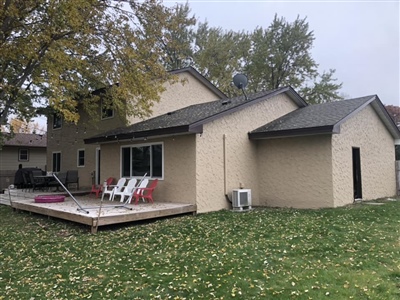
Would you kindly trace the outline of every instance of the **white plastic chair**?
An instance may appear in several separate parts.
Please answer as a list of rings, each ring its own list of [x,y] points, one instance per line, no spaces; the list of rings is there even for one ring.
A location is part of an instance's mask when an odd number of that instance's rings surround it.
[[[131,196],[132,193],[134,188],[135,188],[137,182],[137,178],[133,178],[128,181],[127,185],[123,187],[120,191],[115,191],[113,194],[112,199],[114,202],[114,198],[115,196],[119,196],[121,197],[120,201],[123,202],[125,198]]]
[[[117,192],[121,191],[121,190],[124,186],[126,182],[126,178],[120,178],[117,183],[116,185],[110,185],[106,187],[108,188],[103,191],[103,196],[107,194],[109,194],[109,200],[112,200],[113,198],[114,193]]]

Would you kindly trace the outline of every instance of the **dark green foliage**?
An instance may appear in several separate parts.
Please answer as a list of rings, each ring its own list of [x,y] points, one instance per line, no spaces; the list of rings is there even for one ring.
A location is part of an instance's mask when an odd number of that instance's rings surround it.
[[[171,59],[163,64],[172,69],[176,65],[183,65],[177,57],[192,57],[193,65],[208,79],[220,89],[229,96],[238,95],[242,93],[232,85],[232,78],[237,73],[246,73],[249,79],[248,92],[255,92],[274,89],[283,86],[290,85],[311,104],[328,102],[343,99],[339,94],[342,84],[335,82],[334,74],[335,70],[331,69],[327,72],[319,73],[318,65],[312,57],[311,51],[315,37],[306,20],[299,17],[293,22],[288,22],[282,17],[275,16],[268,28],[258,27],[252,32],[236,32],[219,28],[210,27],[207,22],[199,23],[195,31],[194,27],[195,23],[193,17],[190,17],[190,10],[187,4],[176,6],[174,16],[187,26],[178,28],[170,34],[170,54],[166,57]],[[175,61],[172,65],[170,61]]]

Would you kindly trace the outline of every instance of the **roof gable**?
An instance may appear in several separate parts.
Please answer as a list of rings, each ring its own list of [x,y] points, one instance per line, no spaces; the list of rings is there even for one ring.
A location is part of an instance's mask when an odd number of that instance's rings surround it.
[[[400,132],[393,122],[379,99],[376,95],[372,95],[363,97],[315,105],[308,106],[292,112],[258,128],[248,134],[250,139],[262,139],[306,135],[339,133],[341,124],[367,106],[371,104],[374,109],[382,121],[388,129],[394,138],[400,137]]]
[[[85,140],[85,143],[90,143],[137,138],[175,134],[194,133],[201,133],[203,129],[203,125],[214,120],[243,109],[258,102],[263,101],[280,94],[285,93],[300,107],[307,106],[306,102],[290,87],[284,87],[269,91],[260,92],[250,95],[247,99],[243,96],[227,99],[218,100],[200,104],[193,105],[141,122],[132,125],[127,127],[118,128],[90,138]]]
[[[195,69],[196,68],[190,67],[174,70],[169,71],[169,74],[173,75],[182,73],[187,72],[189,73],[203,84],[220,98],[223,99],[227,98],[227,96],[213,84]]]

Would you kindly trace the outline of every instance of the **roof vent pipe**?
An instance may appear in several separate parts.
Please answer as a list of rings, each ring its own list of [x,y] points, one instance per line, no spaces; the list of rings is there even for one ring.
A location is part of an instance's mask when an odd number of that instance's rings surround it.
[[[244,95],[246,100],[248,100],[247,96],[245,92],[245,89],[248,83],[248,80],[246,75],[242,74],[236,74],[233,78],[233,82],[236,87],[242,91]]]

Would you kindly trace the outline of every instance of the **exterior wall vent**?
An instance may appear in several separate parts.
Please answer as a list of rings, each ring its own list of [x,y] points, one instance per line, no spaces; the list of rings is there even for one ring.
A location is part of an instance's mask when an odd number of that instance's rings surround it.
[[[234,189],[232,193],[232,202],[233,210],[247,210],[251,209],[252,202],[251,199],[251,190],[249,189]]]

